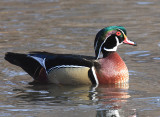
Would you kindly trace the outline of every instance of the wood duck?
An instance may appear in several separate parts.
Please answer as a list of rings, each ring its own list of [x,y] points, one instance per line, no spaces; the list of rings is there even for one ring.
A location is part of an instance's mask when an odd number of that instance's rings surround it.
[[[24,54],[8,52],[5,55],[5,59],[11,63],[15,65],[19,66],[24,70],[32,77],[33,77],[34,81],[40,83],[47,83],[75,85],[96,84],[114,84],[127,82],[129,79],[128,70],[125,63],[116,51],[118,46],[122,44],[136,45],[136,43],[132,41],[128,40],[127,36],[126,35],[126,30],[124,27],[120,26],[109,26],[111,27],[106,27],[100,30],[97,34],[95,38],[94,45],[95,53],[95,57],[89,56],[80,55],[64,54],[59,54],[44,52],[31,52],[27,54]],[[102,52],[103,57],[99,57]]]

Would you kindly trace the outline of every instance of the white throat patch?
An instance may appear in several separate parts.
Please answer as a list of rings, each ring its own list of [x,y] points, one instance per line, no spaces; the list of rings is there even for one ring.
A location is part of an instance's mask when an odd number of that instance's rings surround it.
[[[117,43],[115,47],[111,49],[108,49],[104,47],[103,49],[106,51],[117,51],[117,47],[122,43],[119,43],[118,37],[116,35],[115,38]]]
[[[122,44],[124,42],[119,43],[119,40],[117,36],[115,36],[115,38],[117,42],[116,46],[114,48],[110,49],[104,47],[103,49],[106,51],[116,51],[118,46]],[[111,35],[110,35],[107,37],[106,38],[100,46],[98,51],[98,55],[96,59],[98,59],[100,55],[102,48],[103,45],[106,41]],[[95,45],[95,51],[97,49],[98,41],[100,39],[98,39]],[[124,30],[118,29],[116,29],[123,33],[123,35],[126,34],[122,31]]]

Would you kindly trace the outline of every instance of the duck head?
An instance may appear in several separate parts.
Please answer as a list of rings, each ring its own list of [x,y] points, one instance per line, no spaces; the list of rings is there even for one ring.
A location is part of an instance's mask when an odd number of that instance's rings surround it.
[[[136,43],[132,41],[129,40],[126,35],[127,35],[126,30],[124,27],[120,26],[109,26],[111,27],[106,27],[102,29],[97,33],[94,44],[95,53],[96,55],[96,59],[100,58],[99,57],[101,52],[104,54],[106,52],[112,52],[116,51],[118,46],[124,43],[124,44],[128,44],[131,45],[136,46]]]

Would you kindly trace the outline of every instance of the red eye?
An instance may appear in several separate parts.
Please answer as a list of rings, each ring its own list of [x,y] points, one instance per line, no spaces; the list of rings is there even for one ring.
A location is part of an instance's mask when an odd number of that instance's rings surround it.
[[[119,36],[121,35],[121,32],[117,31],[119,32],[116,32],[116,35]]]

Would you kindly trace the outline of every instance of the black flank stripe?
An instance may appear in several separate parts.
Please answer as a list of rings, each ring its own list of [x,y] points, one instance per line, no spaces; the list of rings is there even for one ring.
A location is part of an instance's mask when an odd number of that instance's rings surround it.
[[[88,75],[92,83],[92,84],[96,84],[96,81],[93,74],[92,70],[91,68],[88,72]]]

